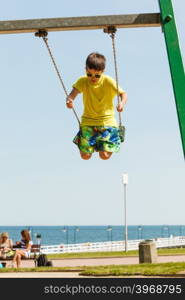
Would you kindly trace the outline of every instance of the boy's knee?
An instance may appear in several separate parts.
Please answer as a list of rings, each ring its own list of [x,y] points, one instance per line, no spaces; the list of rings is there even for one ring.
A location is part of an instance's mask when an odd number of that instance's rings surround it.
[[[104,160],[106,160],[110,158],[112,154],[112,152],[107,152],[105,151],[101,152],[103,151],[99,152],[99,157]]]
[[[88,153],[80,152],[81,158],[85,160],[87,160],[91,158],[92,154]]]

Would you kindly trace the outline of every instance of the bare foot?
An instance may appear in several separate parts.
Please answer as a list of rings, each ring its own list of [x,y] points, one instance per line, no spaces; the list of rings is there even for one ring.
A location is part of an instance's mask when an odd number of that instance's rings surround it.
[[[88,153],[80,152],[81,158],[85,160],[89,160],[91,158],[92,154],[90,153]]]
[[[102,151],[99,152],[99,157],[104,160],[106,160],[110,158],[112,154],[112,152]]]

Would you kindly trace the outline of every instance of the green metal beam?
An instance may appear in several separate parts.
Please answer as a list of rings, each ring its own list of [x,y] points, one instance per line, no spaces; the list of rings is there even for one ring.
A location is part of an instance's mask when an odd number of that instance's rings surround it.
[[[172,81],[175,99],[177,112],[180,131],[181,136],[184,155],[185,158],[185,76],[181,53],[179,45],[178,38],[175,21],[171,0],[159,0],[159,4],[161,13],[161,18],[163,30],[164,32],[167,51],[171,74]]]
[[[93,16],[79,17],[57,18],[38,19],[22,20],[18,20],[0,21],[0,34],[24,33],[35,32],[42,29],[49,31],[79,30],[102,29],[106,28],[112,25],[118,28],[123,28],[146,27],[150,27],[161,26],[160,17],[160,13],[147,13],[145,14],[140,14],[118,15],[113,15]]]

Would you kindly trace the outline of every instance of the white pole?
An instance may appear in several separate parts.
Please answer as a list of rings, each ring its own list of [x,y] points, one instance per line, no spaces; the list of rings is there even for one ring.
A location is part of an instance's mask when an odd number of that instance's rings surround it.
[[[128,182],[128,175],[127,173],[123,173],[122,177],[123,181],[124,189],[124,212],[125,228],[125,235],[124,233],[125,241],[125,252],[129,251],[128,250],[128,237],[127,222],[127,208],[126,204],[127,204],[126,198],[127,194],[126,193],[126,189]]]

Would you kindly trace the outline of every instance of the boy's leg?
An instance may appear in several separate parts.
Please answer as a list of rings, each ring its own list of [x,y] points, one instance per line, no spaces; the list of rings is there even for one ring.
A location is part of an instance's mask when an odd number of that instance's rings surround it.
[[[91,158],[92,154],[93,153],[85,153],[81,151],[80,152],[81,158],[85,160],[87,160]]]
[[[85,160],[89,160],[91,158],[92,154],[94,151],[94,147],[93,142],[95,133],[94,131],[94,127],[92,126],[82,126],[80,129],[80,130],[73,140],[73,141],[78,147],[80,152],[81,158]],[[95,140],[94,143],[95,145]]]
[[[110,158],[112,154],[112,152],[102,151],[99,152],[99,157],[104,160],[106,160]]]
[[[110,158],[112,154],[113,153],[118,152],[120,148],[121,142],[119,135],[119,129],[116,127],[106,126],[108,127],[99,127],[99,135],[97,139],[97,148],[99,152],[99,157],[104,160],[106,160]]]

